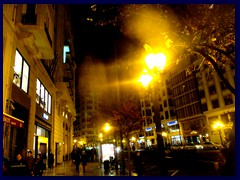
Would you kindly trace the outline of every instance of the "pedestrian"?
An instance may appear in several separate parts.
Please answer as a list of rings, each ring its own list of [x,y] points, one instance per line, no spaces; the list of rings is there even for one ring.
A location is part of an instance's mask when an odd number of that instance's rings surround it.
[[[2,173],[3,171],[3,176],[8,176],[9,174],[9,163],[8,159],[7,159],[3,157],[3,168]]]
[[[48,168],[53,169],[54,158],[54,154],[50,151],[48,159]]]
[[[27,163],[28,172],[28,176],[33,176],[34,174],[34,159],[32,153],[33,152],[29,150],[27,153],[26,161]]]
[[[26,176],[28,175],[28,171],[27,164],[26,160],[24,159],[23,158],[21,154],[22,153],[18,153],[16,156],[16,159],[11,163],[10,167],[10,171],[9,175],[14,176]]]
[[[43,170],[46,170],[46,163],[47,157],[46,153],[41,153],[41,156],[40,154],[42,161],[43,159],[43,165],[44,163]]]
[[[76,149],[74,153],[74,157],[76,169],[76,172],[79,172],[79,168],[80,162],[81,158],[80,160],[81,156],[80,158],[80,150],[78,149]]]
[[[82,163],[83,173],[87,172],[86,171],[87,161],[87,155],[85,150],[83,150],[82,153],[81,157]]]
[[[133,162],[135,170],[138,175],[138,176],[142,176],[143,174],[144,169],[143,164],[143,163],[140,151],[136,151],[133,159]]]
[[[35,160],[34,171],[34,176],[42,176],[44,168],[44,164],[43,160],[41,156],[41,154],[37,154],[37,156]]]

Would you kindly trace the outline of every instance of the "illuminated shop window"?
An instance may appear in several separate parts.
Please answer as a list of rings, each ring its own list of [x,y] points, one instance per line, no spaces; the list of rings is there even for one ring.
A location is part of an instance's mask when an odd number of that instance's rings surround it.
[[[47,90],[44,86],[39,79],[37,79],[36,88],[36,103],[40,105],[44,110],[50,114],[51,114],[51,104],[52,106],[51,100],[52,100],[51,96]]]
[[[25,92],[28,93],[28,87],[29,77],[29,73],[30,71],[29,66],[20,53],[16,50],[15,61],[14,68],[14,72],[13,83],[15,84]]]

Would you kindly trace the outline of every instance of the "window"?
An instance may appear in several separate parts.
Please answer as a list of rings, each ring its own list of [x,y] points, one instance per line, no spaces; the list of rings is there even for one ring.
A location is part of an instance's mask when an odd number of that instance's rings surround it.
[[[145,107],[150,107],[150,101],[149,100],[145,100]]]
[[[149,109],[147,109],[146,112],[146,116],[152,116],[152,111]]]
[[[162,96],[165,96],[165,89],[163,89],[162,92]]]
[[[168,99],[169,106],[173,106],[173,102],[172,99]]]
[[[172,117],[176,116],[176,114],[174,110],[170,110],[170,116]]]
[[[165,111],[165,118],[168,119],[169,119],[169,116],[168,111]]]
[[[147,121],[147,125],[153,124],[152,123],[152,119],[148,118]]]
[[[159,106],[160,112],[164,111],[163,110],[163,108],[161,104]]]
[[[164,100],[164,107],[167,107],[167,102],[168,101]]]
[[[233,104],[233,100],[231,96],[232,95],[229,95],[224,97],[225,105],[228,105]]]
[[[216,90],[215,85],[213,85],[209,87],[209,91],[210,95],[212,95],[216,93]]]
[[[221,87],[222,91],[223,90],[227,89],[226,85],[221,81],[220,83]]]
[[[206,111],[208,111],[208,108],[206,103],[204,103],[203,105],[202,103],[202,108],[203,112]]]
[[[63,51],[63,63],[67,63],[66,53],[69,53],[70,51],[70,50],[69,46],[65,45]]]
[[[36,88],[36,103],[40,105],[44,110],[50,114],[51,114],[51,96],[47,90],[44,86],[40,81],[41,80],[37,79]]]
[[[25,92],[28,93],[29,74],[30,71],[29,66],[22,56],[18,51],[16,51],[15,60],[14,70],[14,74],[13,83],[15,84],[21,89]]]
[[[205,93],[204,90],[199,90],[199,92],[200,98],[204,98],[205,97]]]
[[[218,100],[216,100],[212,101],[213,110],[214,109],[215,109],[219,107],[219,103]]]

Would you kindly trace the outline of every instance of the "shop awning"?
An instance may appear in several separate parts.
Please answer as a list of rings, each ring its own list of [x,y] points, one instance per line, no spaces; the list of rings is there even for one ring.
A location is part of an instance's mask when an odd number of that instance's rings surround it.
[[[24,128],[24,121],[21,120],[5,113],[3,113],[3,122],[8,123],[18,128]]]

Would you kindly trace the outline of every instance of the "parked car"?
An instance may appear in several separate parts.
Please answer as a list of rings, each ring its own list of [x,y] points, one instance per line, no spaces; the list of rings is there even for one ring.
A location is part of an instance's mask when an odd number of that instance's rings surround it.
[[[220,144],[216,144],[211,142],[204,142],[203,145],[204,149],[220,149],[224,147]]]
[[[191,144],[186,144],[184,147],[184,149],[189,150],[200,150],[204,149],[203,145],[199,144],[189,143]]]
[[[173,145],[169,148],[172,150],[180,150],[184,149],[184,145]]]

